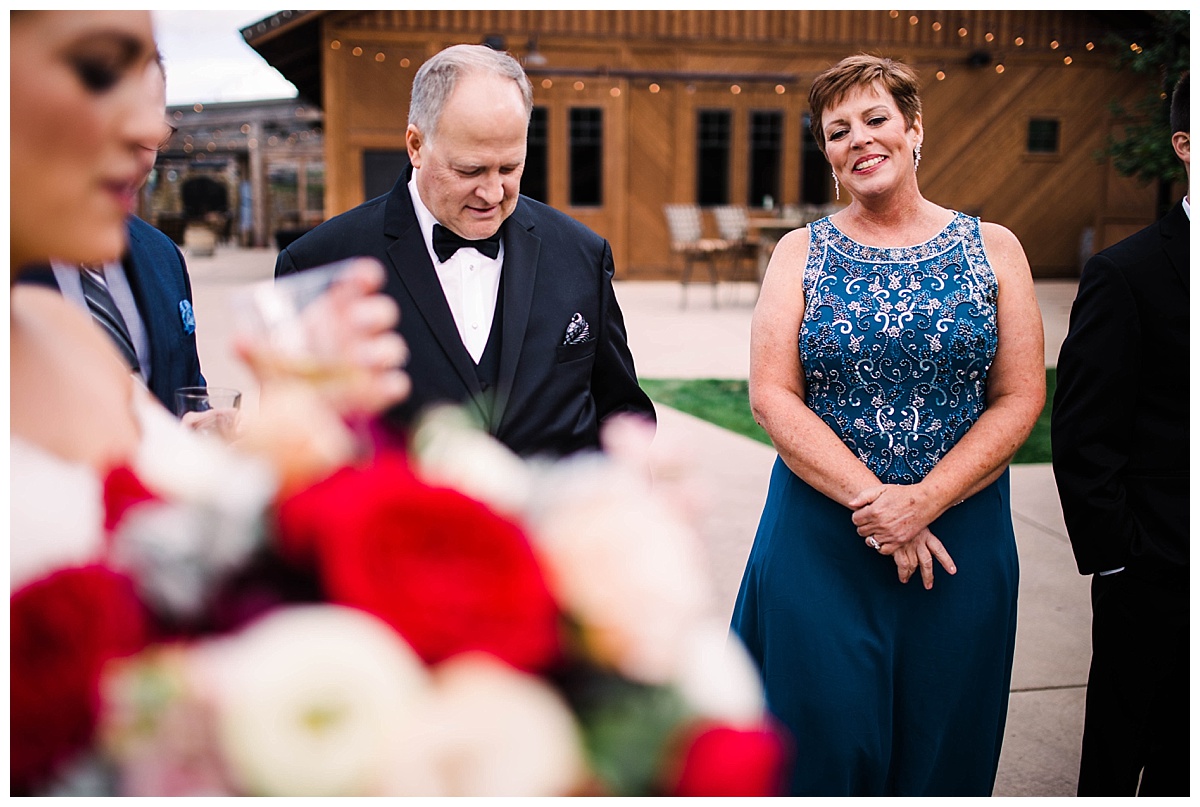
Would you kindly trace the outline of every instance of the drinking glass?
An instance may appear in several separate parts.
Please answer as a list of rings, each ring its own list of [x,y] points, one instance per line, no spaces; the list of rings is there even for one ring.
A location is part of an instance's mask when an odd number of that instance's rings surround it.
[[[233,440],[237,435],[242,394],[239,390],[220,387],[185,387],[174,390],[175,412],[184,423],[198,432],[217,436],[227,441]]]
[[[329,386],[348,381],[356,371],[347,358],[346,334],[339,330],[338,319],[332,314],[337,303],[328,292],[353,260],[347,260],[254,284],[233,297],[237,328],[244,338],[249,352],[248,359],[260,377],[302,380],[318,386]]]

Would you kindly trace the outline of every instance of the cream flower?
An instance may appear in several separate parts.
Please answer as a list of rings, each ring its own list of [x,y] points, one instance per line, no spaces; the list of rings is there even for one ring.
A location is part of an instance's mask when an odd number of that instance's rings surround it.
[[[688,704],[698,714],[725,723],[750,726],[760,725],[765,717],[765,699],[758,670],[740,639],[729,630],[728,624],[723,621],[708,620],[695,626],[687,635],[675,684]]]
[[[475,425],[459,407],[435,406],[423,415],[414,433],[413,444],[418,473],[429,484],[454,488],[490,506],[498,512],[512,516],[520,513],[528,501],[532,479],[530,470],[520,458],[503,444]]]
[[[580,624],[585,644],[595,658],[634,679],[648,683],[666,683],[677,671],[687,630],[709,612],[708,589],[701,562],[702,550],[698,536],[678,511],[653,494],[645,477],[598,456],[564,461],[547,473],[530,518],[535,547],[549,571],[547,580],[557,597]]]
[[[586,774],[580,735],[571,712],[556,691],[540,679],[520,671],[485,653],[465,653],[447,660],[434,669],[433,689],[417,708],[417,716],[405,724],[408,733],[394,749],[395,765],[389,795],[494,796],[564,796],[576,791]]]
[[[203,661],[211,676],[217,735],[227,764],[240,792],[252,795],[328,796],[333,795],[378,795],[391,764],[388,753],[411,716],[413,706],[428,683],[427,674],[419,659],[389,626],[363,611],[334,605],[304,605],[275,610],[233,637],[213,641]]]

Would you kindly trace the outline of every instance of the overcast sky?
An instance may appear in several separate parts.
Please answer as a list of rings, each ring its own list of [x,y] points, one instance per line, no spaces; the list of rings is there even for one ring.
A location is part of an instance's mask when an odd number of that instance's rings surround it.
[[[253,100],[296,97],[296,89],[243,40],[239,32],[241,28],[275,14],[278,10],[198,11],[154,10],[153,14],[156,37],[165,62],[167,78],[167,104],[172,105],[208,102]]]

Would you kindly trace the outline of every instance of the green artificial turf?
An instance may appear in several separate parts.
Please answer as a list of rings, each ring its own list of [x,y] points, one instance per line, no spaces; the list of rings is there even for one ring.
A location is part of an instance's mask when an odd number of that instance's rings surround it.
[[[654,401],[695,416],[719,426],[769,445],[770,441],[763,429],[753,420],[748,401],[748,382],[744,380],[710,379],[683,380],[665,379],[640,379],[641,386]],[[1016,454],[1013,463],[1047,463],[1051,461],[1050,442],[1050,408],[1055,386],[1056,375],[1053,367],[1046,370],[1047,388],[1046,404],[1029,438]]]

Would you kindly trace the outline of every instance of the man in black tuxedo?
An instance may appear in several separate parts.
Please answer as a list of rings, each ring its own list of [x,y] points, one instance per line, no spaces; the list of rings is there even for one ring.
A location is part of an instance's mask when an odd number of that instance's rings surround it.
[[[367,255],[378,258],[389,271],[385,291],[397,300],[402,315],[398,330],[411,350],[406,369],[414,386],[408,400],[388,414],[390,422],[403,431],[426,406],[439,402],[464,403],[499,440],[519,454],[556,456],[598,447],[599,426],[609,417],[623,412],[654,418],[653,405],[638,385],[622,315],[613,291],[613,257],[607,241],[569,217],[519,194],[533,90],[519,63],[510,56],[481,45],[455,45],[434,56],[417,70],[405,139],[411,164],[390,191],[322,224],[281,251],[275,269],[276,278],[352,256]]]
[[[1189,795],[1189,199],[1187,195],[1158,222],[1092,257],[1084,268],[1059,360],[1052,418],[1053,465],[1067,527],[1080,573],[1092,575],[1092,646],[1078,795]],[[1187,74],[1174,89],[1171,114],[1172,145],[1191,177]]]
[[[121,260],[102,267],[100,284],[108,301],[117,311],[97,316],[133,370],[141,377],[155,397],[170,411],[174,412],[174,391],[180,387],[205,385],[198,355],[190,280],[181,251],[168,236],[134,215],[127,219],[128,246]],[[79,267],[53,262],[51,266],[24,272],[18,282],[38,284],[56,289],[85,309],[90,309],[85,288],[91,281]],[[159,149],[167,143],[174,131],[164,120],[160,139],[142,144],[139,155],[141,184],[146,180],[154,166]],[[161,60],[148,71],[146,91],[156,96],[165,113],[165,76]]]

